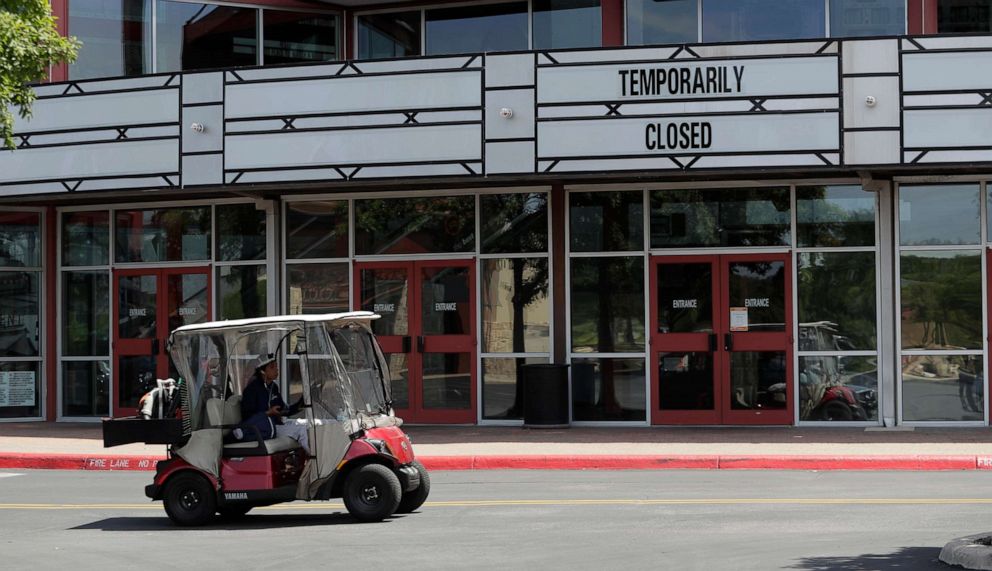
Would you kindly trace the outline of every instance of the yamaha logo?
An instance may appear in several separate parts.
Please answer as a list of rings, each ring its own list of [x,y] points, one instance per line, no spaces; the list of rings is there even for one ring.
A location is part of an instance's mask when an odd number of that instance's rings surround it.
[[[229,493],[225,493],[224,496],[226,500],[248,500],[247,492],[231,492]]]

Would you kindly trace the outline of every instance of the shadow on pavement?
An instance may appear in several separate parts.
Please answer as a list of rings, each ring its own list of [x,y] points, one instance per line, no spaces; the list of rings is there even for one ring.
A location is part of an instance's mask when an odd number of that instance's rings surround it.
[[[350,524],[361,525],[346,512],[317,514],[250,514],[239,520],[226,520],[218,519],[208,525],[197,527],[182,527],[174,525],[164,514],[159,517],[112,517],[70,528],[70,530],[93,530],[119,532],[179,531],[242,530],[259,530],[281,528],[306,527]],[[383,523],[389,523],[391,519],[386,519]]]
[[[940,548],[934,547],[903,547],[891,553],[873,553],[850,556],[811,557],[802,559],[797,563],[787,568],[817,571],[885,571],[936,570],[941,569],[946,571],[957,568],[946,565],[939,561]]]

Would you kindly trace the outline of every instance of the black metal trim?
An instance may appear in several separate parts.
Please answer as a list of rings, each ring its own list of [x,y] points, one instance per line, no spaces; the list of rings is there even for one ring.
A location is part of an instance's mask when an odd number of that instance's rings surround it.
[[[535,122],[544,123],[571,121],[591,121],[637,119],[699,118],[737,116],[750,116],[756,114],[752,111],[732,111],[703,113],[681,114],[677,113],[671,114],[652,114],[626,115],[617,117],[597,116],[546,117],[542,118],[536,118]],[[822,109],[784,110],[762,111],[760,115],[798,115],[802,114],[817,115],[828,113],[839,113],[839,109]]]
[[[533,90],[535,87],[535,85],[512,85],[508,86],[494,86],[492,87],[486,86],[485,89],[486,92],[493,91],[499,91],[522,90]]]
[[[82,147],[93,145],[100,145],[124,143],[144,142],[166,140],[174,140],[179,141],[179,135],[145,137],[133,138],[99,139],[84,141],[65,142],[44,144],[31,144],[30,149],[52,148],[73,146]]]
[[[853,127],[845,128],[842,130],[846,133],[851,132],[856,132],[893,131],[897,131],[901,130],[901,126],[880,126],[878,127]]]
[[[463,159],[393,162],[371,163],[335,163],[273,167],[258,167],[225,169],[225,174],[263,172],[289,172],[305,170],[329,170],[349,168],[356,170],[349,174],[349,178],[363,168],[418,166],[460,165],[464,163],[473,164],[482,162],[481,158],[472,157]]]
[[[381,72],[367,72],[360,75],[355,74],[343,75],[315,76],[299,76],[255,79],[232,81],[225,81],[225,83],[237,85],[291,82],[299,82],[334,80],[345,80],[360,77],[364,78],[373,77],[392,77],[406,75],[442,74],[459,73],[481,72],[481,66],[471,68],[453,68],[427,69]],[[234,71],[230,71],[231,75],[236,75]]]
[[[625,66],[632,65],[648,65],[669,66],[674,63],[683,62],[695,63],[713,61],[771,60],[803,58],[812,58],[816,59],[837,58],[838,54],[803,53],[798,54],[755,55],[745,56],[706,56],[695,58],[691,60],[672,60],[671,57],[662,60],[656,59],[597,61],[571,62],[551,64],[537,64],[537,68],[552,67],[579,67],[612,66],[621,65]]]
[[[212,150],[210,151],[202,151],[182,152],[181,155],[182,157],[193,156],[218,155],[223,155],[223,150]]]
[[[157,86],[107,90],[103,91],[70,93],[38,96],[35,100],[59,99],[77,97],[106,95],[152,91],[179,90],[179,85],[173,86]]]
[[[382,110],[350,111],[315,113],[285,114],[264,115],[245,117],[226,118],[225,121],[231,123],[263,121],[268,120],[281,120],[286,118],[299,119],[343,117],[388,115],[393,114],[404,114],[408,112],[421,113],[455,112],[468,111],[480,111],[484,109],[483,105],[477,106],[443,107],[406,108]]]
[[[503,138],[485,139],[485,143],[503,143],[526,142],[534,142],[536,138],[532,137],[519,137],[517,138]]]
[[[39,131],[25,131],[16,133],[16,136],[28,135],[29,136],[41,136],[89,132],[112,131],[123,128],[128,129],[153,128],[161,127],[180,126],[179,122],[165,122],[163,123],[131,124],[117,125],[111,125],[96,127],[88,127],[64,129],[59,129]]]
[[[385,124],[367,125],[354,125],[331,127],[295,128],[287,129],[283,128],[270,130],[259,130],[232,132],[226,134],[230,137],[269,134],[280,134],[349,131],[383,129],[398,129],[428,127],[447,126],[481,125],[482,121],[450,121],[448,122],[422,123]]]
[[[721,97],[669,98],[632,99],[598,100],[555,102],[538,102],[536,107],[564,107],[575,106],[604,105],[618,102],[629,105],[640,104],[673,103],[701,102],[746,101],[758,97],[768,100],[795,100],[829,98],[837,98],[840,105],[840,97],[839,93],[787,95],[744,95]]]
[[[221,106],[225,105],[223,101],[218,101],[214,102],[204,102],[186,103],[182,103],[182,107],[187,108],[198,107]]]
[[[159,178],[163,176],[178,176],[179,172],[170,172],[168,173],[121,174],[62,178],[38,179],[0,182],[0,186],[12,186],[42,184],[57,184],[66,181],[87,181],[110,180],[121,180],[146,178],[151,179]],[[121,190],[131,190],[131,187]]]
[[[900,75],[899,72],[879,72],[877,73],[858,73],[842,74],[842,78],[846,79],[851,78],[864,78],[887,77],[895,77]]]
[[[827,154],[840,152],[835,149],[805,149],[803,150],[770,151],[728,152],[717,152],[703,153],[693,150],[691,154],[684,151],[680,152],[676,150],[671,153],[666,153],[627,155],[594,155],[572,156],[541,156],[540,161],[578,161],[611,160],[643,159],[675,157],[684,156],[717,157],[729,156],[736,157],[763,156],[794,155],[808,155],[813,156],[819,153]]]

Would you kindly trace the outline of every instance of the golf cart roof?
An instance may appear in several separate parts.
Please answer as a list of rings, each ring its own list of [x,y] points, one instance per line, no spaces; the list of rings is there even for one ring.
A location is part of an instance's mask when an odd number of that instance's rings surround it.
[[[290,322],[323,322],[371,320],[378,319],[382,316],[368,311],[355,311],[351,312],[322,314],[302,314],[275,316],[235,320],[215,321],[183,326],[176,329],[173,333],[181,333],[224,328],[238,328]]]

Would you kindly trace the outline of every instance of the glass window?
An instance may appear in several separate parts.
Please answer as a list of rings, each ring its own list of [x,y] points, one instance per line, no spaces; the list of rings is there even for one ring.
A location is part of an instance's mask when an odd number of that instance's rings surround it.
[[[781,410],[787,408],[787,368],[786,351],[734,351],[729,354],[730,366],[729,389],[725,395],[731,410]]]
[[[348,257],[348,203],[344,201],[323,201],[319,202],[288,203],[286,213],[286,255],[288,259],[334,258]]]
[[[355,201],[356,251],[358,255],[426,253],[435,252],[472,252],[475,247],[475,200],[471,195],[451,197],[384,199],[361,200]]]
[[[40,272],[16,271],[2,271],[0,275],[0,357],[34,357],[40,355]]]
[[[14,361],[0,362],[0,418],[37,417],[41,415],[42,386],[39,361]]]
[[[697,19],[698,11],[697,0],[626,0],[627,45],[673,44],[692,43],[698,42],[698,32]]]
[[[904,34],[906,30],[905,0],[830,0],[829,8],[830,16],[830,36],[835,37],[851,37],[897,35]]]
[[[820,0],[792,0],[788,2],[782,2],[778,0],[702,0],[702,38],[704,42],[726,42],[818,38],[824,37],[826,19],[824,2]]]
[[[901,328],[903,349],[982,349],[982,268],[980,251],[940,251],[904,252],[900,255]]]
[[[156,39],[157,72],[167,72],[258,65],[257,9],[163,0],[158,0],[157,8]]]
[[[572,258],[571,263],[571,331],[573,352],[631,352],[644,350],[644,286],[642,257],[595,258]]]
[[[242,265],[238,266],[224,266],[217,268],[217,290],[219,314],[218,319],[223,320],[261,317],[267,315],[267,290],[266,269],[264,265]]]
[[[0,214],[0,266],[13,267],[41,267],[41,237],[40,214],[36,212],[9,212]]]
[[[797,230],[799,247],[866,246],[873,246],[875,242],[875,194],[865,191],[859,186],[833,186],[829,187],[797,187]]]
[[[109,354],[110,300],[110,282],[109,273],[105,271],[91,272],[64,272],[62,285],[63,311],[62,354],[68,356],[101,356]]]
[[[108,361],[64,361],[62,365],[62,389],[61,396],[63,416],[71,417],[94,416],[106,416],[109,412],[110,369]]]
[[[572,252],[621,251],[643,250],[643,197],[641,192],[588,192],[588,193],[570,193],[570,247]]]
[[[842,253],[802,253],[798,255],[798,287],[799,351],[834,351],[871,350],[876,348],[876,289],[875,254],[871,252],[846,252]]]
[[[484,195],[480,197],[481,247],[482,253],[505,253],[546,252],[548,248],[548,216],[547,211],[548,195],[544,193],[527,193],[525,194],[502,194]]]
[[[469,409],[471,405],[472,370],[475,356],[471,353],[423,353],[423,375],[421,399],[424,409]]]
[[[144,74],[152,72],[151,25],[152,0],[71,0],[69,4],[68,32],[82,43],[77,60],[68,67],[69,78],[74,80],[107,77],[131,76]]]
[[[800,356],[799,361],[799,395],[800,419],[804,421],[874,421],[878,419],[877,381],[878,377],[877,357],[873,356]]]
[[[364,15],[358,17],[358,59],[387,58],[417,56],[421,54],[421,11]]]
[[[268,65],[338,60],[337,41],[337,17],[333,14],[326,14],[295,12],[267,9],[263,10],[264,63]]]
[[[523,50],[528,49],[528,5],[525,1],[485,5],[435,9],[426,11],[426,55],[432,55]]]
[[[451,267],[430,266],[419,268],[419,284],[421,303],[421,330],[423,335],[469,335],[473,333],[473,320],[474,304],[470,304],[471,290],[469,268],[464,266]]]
[[[578,421],[644,421],[646,417],[646,408],[645,379],[646,371],[644,358],[589,358],[572,360],[571,369],[573,420]]]
[[[551,311],[548,301],[548,258],[509,258],[505,259],[485,259],[482,263],[482,331],[484,352],[549,352],[550,324]]]
[[[597,47],[601,45],[602,25],[600,0],[534,0],[532,4],[533,14],[533,49],[539,49]]]
[[[307,264],[287,264],[288,307],[290,314],[317,314],[349,311],[349,263]]]
[[[904,355],[901,360],[903,401],[903,421],[984,421],[984,369],[982,355]]]
[[[483,418],[487,420],[506,420],[521,419],[523,415],[523,392],[519,381],[522,377],[521,367],[526,364],[547,364],[549,359],[542,357],[532,357],[528,358],[516,357],[505,357],[493,358],[487,357],[482,359],[483,407]]]
[[[708,262],[666,263],[656,264],[656,276],[657,324],[659,333],[688,333],[713,332],[713,265]]]
[[[785,295],[786,269],[783,261],[733,261],[728,266],[728,307],[744,307],[747,311],[747,331],[786,331],[786,302]]]
[[[266,258],[266,211],[257,209],[253,203],[230,205],[220,205],[216,207],[217,223],[217,258],[222,261],[261,260]]]
[[[791,210],[789,188],[774,188],[702,190],[660,190],[650,193],[651,248],[661,248],[765,246],[786,246],[791,244]]]
[[[992,0],[937,0],[937,33],[987,33],[992,31]]]
[[[105,265],[109,264],[109,239],[110,229],[108,211],[96,211],[94,212],[71,212],[62,214],[62,264],[66,266],[74,266]]]
[[[115,261],[120,262],[149,262],[209,260],[211,256],[210,249],[210,225],[211,211],[210,207],[119,211],[115,212]]]
[[[939,245],[978,244],[980,240],[980,207],[979,186],[975,184],[961,185],[903,186],[899,188],[899,228],[901,245]]]

